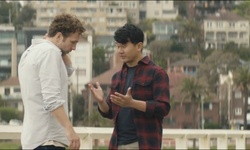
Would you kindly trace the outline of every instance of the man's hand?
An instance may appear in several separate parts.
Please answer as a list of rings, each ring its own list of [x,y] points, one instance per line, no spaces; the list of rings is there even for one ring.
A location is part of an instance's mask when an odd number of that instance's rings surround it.
[[[116,92],[110,96],[111,101],[117,105],[121,106],[122,107],[131,107],[133,102],[133,99],[131,93],[131,88],[129,87],[127,91],[126,95],[121,94],[117,92]]]
[[[66,134],[69,141],[69,149],[72,150],[79,150],[80,146],[80,140],[78,136],[73,129],[74,128],[68,128],[70,129],[66,129]]]
[[[89,83],[88,85],[90,89],[92,94],[97,101],[98,102],[103,102],[104,100],[104,96],[103,91],[99,83],[100,82],[96,82],[96,87],[98,88],[95,88],[93,84]]]

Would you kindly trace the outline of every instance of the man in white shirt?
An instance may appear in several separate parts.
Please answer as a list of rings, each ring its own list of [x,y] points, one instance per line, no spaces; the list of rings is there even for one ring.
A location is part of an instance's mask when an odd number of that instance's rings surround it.
[[[81,22],[74,16],[67,14],[61,14],[56,16],[50,25],[46,39],[38,39],[32,40],[31,46],[23,53],[20,61],[18,67],[19,80],[20,84],[24,109],[24,116],[21,138],[22,149],[35,149],[39,150],[48,149],[60,149],[65,150],[65,147],[69,146],[69,149],[80,149],[80,141],[78,136],[74,130],[72,125],[68,117],[68,76],[73,73],[70,60],[67,54],[76,48],[76,45],[81,35],[85,30]]]

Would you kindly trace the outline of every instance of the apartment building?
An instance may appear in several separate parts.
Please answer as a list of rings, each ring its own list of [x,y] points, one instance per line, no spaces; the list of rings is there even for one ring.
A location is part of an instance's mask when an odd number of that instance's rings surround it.
[[[12,76],[13,73],[15,77],[16,73],[17,75],[17,64],[20,58],[25,46],[24,45],[25,38],[24,37],[24,32],[22,31],[15,31],[13,26],[9,25],[0,25],[0,70],[0,81],[8,78]]]
[[[170,0],[150,0],[152,1],[141,0],[140,3],[140,20],[147,19],[151,19],[168,20],[175,19],[178,15],[178,8],[175,8],[174,5],[174,1]]]
[[[70,54],[72,65],[75,69],[75,70],[71,77],[70,76],[71,90],[73,91],[77,94],[81,94],[82,93],[81,91],[85,89],[85,84],[89,83],[89,82],[92,78],[92,52],[93,40],[92,35],[89,35],[85,37],[80,39],[78,43],[77,42],[76,50],[72,51]]]
[[[130,21],[136,24],[141,20],[146,19],[155,19],[166,20],[175,19],[178,14],[178,9],[174,7],[173,1],[169,0],[159,1],[160,0],[150,1],[116,1],[112,0],[110,1],[102,0],[104,1],[91,0],[85,1],[79,0],[75,1],[55,0],[45,0],[41,1],[25,1],[26,4],[30,4],[37,10],[36,17],[35,26],[48,26],[55,14],[63,12],[70,13],[74,14],[86,23],[91,25],[95,30],[95,35],[113,35],[114,31],[119,27]]]
[[[204,18],[202,17],[209,15],[214,14],[220,10],[221,8],[225,9],[229,11],[231,11],[233,8],[237,3],[237,1],[235,0],[201,0],[197,0],[193,1],[190,1],[193,11],[194,9],[192,16],[198,19]]]
[[[19,82],[17,77],[11,77],[1,82],[0,83],[0,94],[3,101],[5,107],[9,107],[16,108],[18,110],[22,112],[23,110],[23,105],[21,95],[20,87]]]
[[[205,48],[207,49],[211,48],[212,49],[223,49],[227,43],[232,42],[236,43],[239,47],[249,47],[249,21],[231,12],[224,10],[223,10],[215,14],[207,16],[204,20],[204,30]]]
[[[167,20],[165,21],[156,21],[152,23],[152,32],[155,36],[155,40],[159,40],[163,41],[166,40],[170,40],[172,36],[177,36],[180,26],[177,22]]]
[[[51,0],[46,1],[28,1],[25,3],[30,3],[37,11],[35,25],[37,26],[41,26],[45,27],[49,25],[55,15],[63,12],[75,14],[76,16],[86,24],[90,24],[95,30],[95,35],[113,35],[114,31],[119,27],[125,24],[129,15],[135,22],[139,22],[139,12],[135,11],[138,7],[138,1],[84,1],[80,0],[74,1],[65,1],[59,0],[57,1]]]

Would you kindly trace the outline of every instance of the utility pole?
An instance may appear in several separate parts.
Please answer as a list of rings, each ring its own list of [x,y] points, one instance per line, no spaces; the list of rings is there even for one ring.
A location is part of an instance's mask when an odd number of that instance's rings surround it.
[[[202,123],[201,121],[202,127],[203,130],[204,128],[204,96],[201,96],[201,117]]]
[[[78,90],[79,78],[79,66],[77,66],[77,73],[76,71],[77,75],[77,83],[76,87],[77,86],[76,88],[77,92],[76,90],[76,95],[78,95]]]

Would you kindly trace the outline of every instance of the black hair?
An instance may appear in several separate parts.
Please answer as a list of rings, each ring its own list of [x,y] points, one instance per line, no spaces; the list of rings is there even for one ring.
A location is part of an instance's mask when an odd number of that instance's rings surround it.
[[[130,43],[136,44],[140,42],[141,42],[143,43],[144,39],[144,35],[141,29],[138,27],[132,24],[126,23],[125,25],[119,28],[115,31],[114,37],[115,41],[122,44],[127,44],[125,43],[132,42]]]

